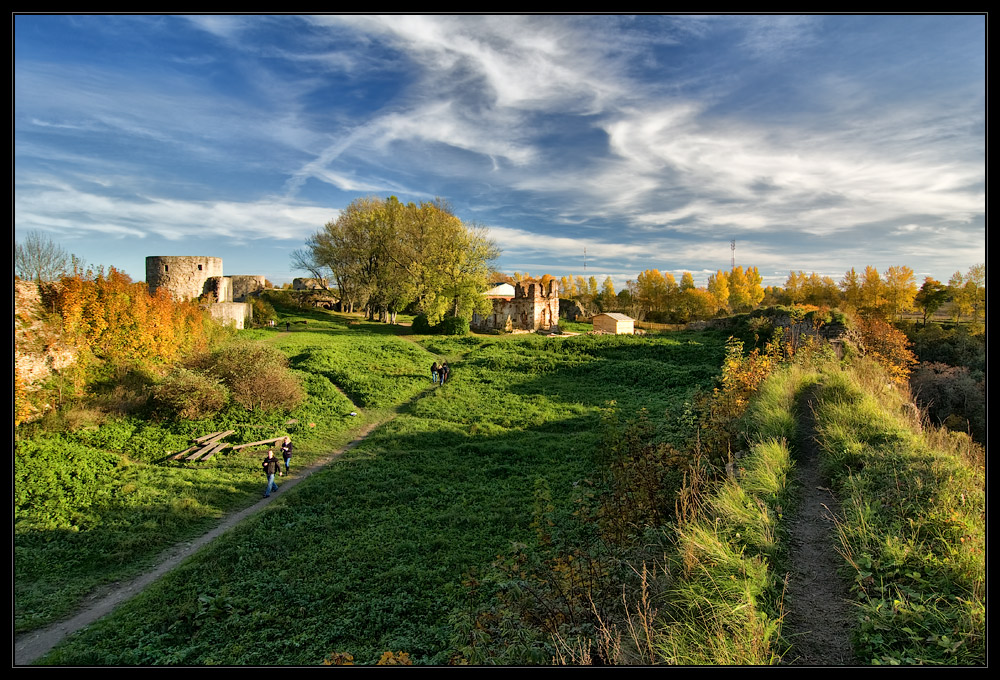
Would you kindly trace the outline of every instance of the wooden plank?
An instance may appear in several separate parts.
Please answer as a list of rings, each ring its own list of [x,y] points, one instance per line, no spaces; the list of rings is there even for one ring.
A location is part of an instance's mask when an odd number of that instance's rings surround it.
[[[234,451],[240,450],[249,447],[274,443],[284,439],[284,435],[270,439],[264,440],[249,443],[233,446]]]
[[[196,443],[204,443],[220,434],[223,431],[217,431],[217,432],[202,436],[198,438],[192,439]]]
[[[190,453],[196,449],[201,447],[199,445],[195,445],[176,454],[170,457],[173,460],[177,460],[181,458]]]
[[[222,439],[236,432],[233,430],[228,430],[228,431],[216,433],[212,438],[203,441],[202,444],[211,444],[218,443]]]
[[[199,461],[204,461],[212,458],[215,454],[220,452],[231,445],[228,443],[220,443],[207,452]]]
[[[211,449],[217,445],[215,443],[211,443],[201,447],[196,451],[190,455],[184,460],[189,461],[197,460]]]

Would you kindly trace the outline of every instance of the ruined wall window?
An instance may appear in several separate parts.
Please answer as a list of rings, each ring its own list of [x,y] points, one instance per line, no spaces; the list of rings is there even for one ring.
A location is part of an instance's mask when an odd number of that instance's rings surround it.
[[[201,271],[203,270],[203,265],[199,264],[198,266],[198,270]]]
[[[169,270],[169,265],[164,265],[164,272],[168,272]]]

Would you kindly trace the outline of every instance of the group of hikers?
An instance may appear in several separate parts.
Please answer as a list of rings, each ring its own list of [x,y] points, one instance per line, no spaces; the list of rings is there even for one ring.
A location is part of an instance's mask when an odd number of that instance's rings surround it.
[[[432,382],[435,384],[439,384],[443,385],[449,377],[450,373],[450,367],[447,362],[443,362],[439,365],[435,360],[431,367]]]
[[[262,464],[264,473],[267,478],[267,485],[264,492],[264,498],[268,498],[273,490],[277,492],[278,488],[274,481],[275,475],[281,476],[285,473],[289,471],[290,462],[292,455],[292,444],[289,436],[285,436],[280,445],[280,449],[284,463],[284,471],[281,470],[281,462],[275,456],[273,448],[269,448]]]

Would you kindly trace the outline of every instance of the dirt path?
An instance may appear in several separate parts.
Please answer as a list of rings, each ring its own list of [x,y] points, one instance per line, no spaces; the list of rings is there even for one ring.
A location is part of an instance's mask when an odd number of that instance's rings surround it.
[[[799,486],[798,507],[790,526],[790,551],[785,604],[783,635],[793,645],[782,661],[786,665],[832,666],[857,664],[850,641],[853,614],[847,600],[849,593],[847,586],[836,572],[842,559],[835,549],[836,533],[834,520],[840,513],[839,504],[820,471],[818,447],[815,440],[815,429],[810,392],[802,398],[801,434],[795,472]]]
[[[279,491],[270,498],[262,499],[241,511],[225,517],[219,525],[199,538],[176,545],[162,555],[157,565],[147,572],[127,582],[112,584],[100,589],[91,595],[82,609],[71,618],[22,635],[15,640],[14,651],[14,665],[29,665],[45,654],[66,637],[92,623],[115,609],[118,605],[134,596],[201,548],[251,515],[261,511],[275,498],[283,496],[308,477],[359,444],[378,426],[392,419],[391,417],[379,422],[370,423],[361,428],[351,442],[334,452],[317,459],[288,478],[282,478]]]

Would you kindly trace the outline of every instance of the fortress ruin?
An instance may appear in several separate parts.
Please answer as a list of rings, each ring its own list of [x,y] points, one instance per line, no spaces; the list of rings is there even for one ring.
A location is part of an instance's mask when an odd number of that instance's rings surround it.
[[[559,311],[558,281],[550,280],[547,285],[537,281],[523,281],[516,284],[511,291],[510,284],[502,284],[486,292],[486,296],[492,301],[493,307],[492,313],[486,316],[474,314],[470,326],[478,330],[526,330],[530,331],[549,330],[558,325]]]
[[[206,300],[204,305],[213,317],[224,324],[230,324],[239,329],[244,328],[246,322],[252,319],[252,309],[248,299],[265,288],[265,278],[261,275],[223,275],[223,262],[221,258],[201,256],[147,256],[146,261],[146,282],[151,295],[161,288],[167,289],[175,300]]]

